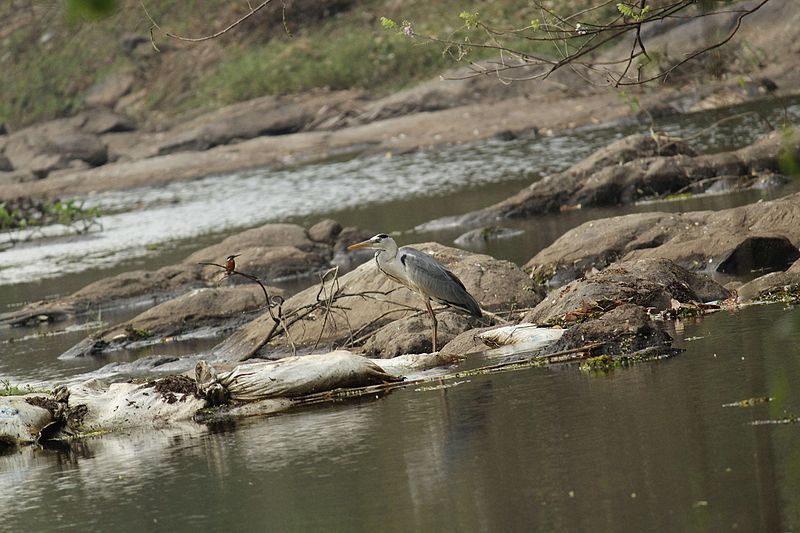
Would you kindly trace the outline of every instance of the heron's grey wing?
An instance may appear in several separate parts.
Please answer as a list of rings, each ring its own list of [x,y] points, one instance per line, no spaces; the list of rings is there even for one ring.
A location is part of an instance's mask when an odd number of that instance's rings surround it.
[[[481,317],[481,312],[479,304],[468,292],[461,281],[451,272],[433,258],[413,248],[403,247],[399,249],[398,257],[404,268],[407,279],[422,293],[433,300],[462,310],[476,317]]]

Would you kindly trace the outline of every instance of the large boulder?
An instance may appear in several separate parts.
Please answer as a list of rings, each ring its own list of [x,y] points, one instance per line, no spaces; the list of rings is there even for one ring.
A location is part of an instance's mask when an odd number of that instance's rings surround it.
[[[390,358],[405,354],[416,353],[432,353],[432,323],[427,314],[419,314],[388,323],[371,335],[362,348],[363,355],[373,358]],[[477,319],[452,312],[439,312],[437,316],[437,341],[440,348],[448,343],[461,333],[479,323]]]
[[[732,295],[729,291],[706,276],[693,273],[668,260],[662,259],[644,259],[619,263],[579,280],[574,281],[560,289],[553,291],[538,305],[523,317],[524,321],[542,324],[571,318],[578,319],[616,307],[624,303],[631,303],[661,311],[671,309],[673,300],[683,303],[699,303],[727,299]]]
[[[663,322],[652,320],[641,306],[630,303],[626,303],[602,315],[570,327],[558,341],[544,349],[545,353],[556,353],[569,350],[573,350],[597,343],[602,344],[590,349],[590,353],[597,355],[624,356],[647,349],[667,349],[671,344],[672,338],[666,330]]]
[[[203,329],[208,329],[207,336],[216,335],[240,325],[250,317],[253,312],[266,305],[266,298],[260,286],[252,284],[247,286],[219,288],[201,288],[182,295],[150,308],[133,318],[123,323],[114,325],[88,337],[61,355],[61,359],[103,354],[120,349],[132,349],[142,346],[165,342],[171,338],[192,333],[196,334]],[[283,296],[282,290],[271,287],[267,289],[269,297]]]
[[[108,160],[108,146],[96,135],[78,131],[68,121],[55,121],[21,130],[10,135],[5,147],[5,154],[15,169],[30,171],[41,179],[57,169],[74,168],[82,163],[89,166],[97,166],[105,164]]]
[[[617,261],[651,258],[669,259],[686,268],[697,271],[720,272],[742,275],[758,269],[784,270],[798,258],[797,247],[800,242],[800,193],[782,198],[719,211],[705,211],[682,213],[640,213],[587,222],[569,231],[526,263],[525,267],[538,279],[548,281],[551,286],[558,286],[598,269],[602,269]]]
[[[610,144],[565,171],[547,176],[535,182],[512,197],[481,210],[431,224],[447,223],[464,226],[477,226],[495,222],[504,218],[522,218],[579,207],[630,204],[640,200],[657,198],[677,193],[701,193],[714,187],[716,182],[724,182],[728,188],[743,188],[761,185],[769,174],[787,171],[784,162],[790,159],[800,161],[800,137],[788,138],[777,133],[771,133],[752,145],[733,151],[698,156],[685,142],[661,136],[633,135]]]
[[[372,260],[337,279],[326,282],[325,287],[313,286],[286,300],[283,310],[289,324],[289,338],[297,345],[333,344],[349,346],[356,341],[363,341],[388,323],[415,315],[425,316],[425,307],[420,297],[381,274]],[[493,312],[510,311],[532,307],[542,299],[540,290],[522,270],[512,263],[432,243],[424,243],[416,247],[432,256],[450,269],[463,283],[484,309]],[[212,350],[216,357],[225,360],[240,360],[250,358],[264,348],[264,334],[274,326],[270,315],[263,315],[238,331]],[[429,321],[423,320],[417,323],[429,335],[431,331]]]
[[[271,280],[294,276],[303,276],[320,270],[328,264],[332,256],[332,246],[313,241],[304,227],[292,224],[268,224],[263,226],[247,230],[227,238],[219,243],[197,251],[184,260],[184,264],[192,265],[202,262],[212,262],[219,263],[226,257],[233,254],[242,254],[237,259],[237,269],[265,280]],[[207,265],[203,270],[204,277],[210,280],[219,274],[219,268]],[[245,277],[235,277],[231,279],[235,283],[249,283]]]

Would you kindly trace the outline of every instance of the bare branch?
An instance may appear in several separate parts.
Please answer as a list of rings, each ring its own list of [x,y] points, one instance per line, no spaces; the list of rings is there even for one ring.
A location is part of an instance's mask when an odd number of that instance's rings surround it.
[[[163,30],[150,14],[142,1],[140,4],[151,25],[150,30],[151,42],[155,50],[159,50],[155,43],[154,36],[154,31],[157,30],[161,32],[166,36],[173,39],[186,42],[200,42],[210,40],[218,37],[228,32],[239,25],[265,7],[273,0],[266,0],[255,7],[250,6],[248,1],[248,7],[250,7],[250,11],[240,18],[223,29],[213,34],[195,38],[182,36]]]

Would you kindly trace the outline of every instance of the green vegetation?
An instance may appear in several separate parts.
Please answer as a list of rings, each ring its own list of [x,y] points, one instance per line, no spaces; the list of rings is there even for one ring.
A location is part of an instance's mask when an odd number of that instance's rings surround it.
[[[763,397],[755,397],[742,400],[730,403],[723,404],[722,407],[749,407],[770,402],[774,399],[768,396]]]
[[[792,305],[800,303],[800,284],[791,284],[783,287],[777,287],[764,290],[758,295],[757,300],[759,301],[771,303],[783,303]]]
[[[442,57],[441,51],[429,45],[413,46],[388,34],[361,32],[345,32],[329,39],[318,40],[318,36],[301,36],[276,46],[272,42],[254,47],[237,47],[228,51],[212,75],[203,80],[195,102],[212,101],[225,104],[269,94],[294,93],[323,87],[335,90],[348,88],[382,90],[404,86],[419,78],[421,72],[431,74],[446,67],[446,59]]]
[[[0,380],[0,397],[9,396],[20,396],[30,394],[51,394],[51,390],[39,388],[35,388],[29,385],[25,385],[21,387],[12,384],[7,380]]]
[[[15,3],[0,3],[0,16],[11,30],[0,43],[0,68],[6,74],[0,88],[0,121],[15,129],[40,121],[74,114],[81,109],[88,90],[112,74],[125,72],[134,75],[133,102],[124,110],[147,121],[155,113],[164,116],[199,112],[262,95],[293,93],[322,88],[336,89],[357,88],[384,95],[472,61],[496,56],[496,51],[468,46],[485,36],[477,21],[491,20],[493,24],[514,27],[538,14],[538,10],[507,0],[481,6],[481,12],[464,11],[464,3],[448,0],[440,2],[372,0],[355,1],[347,10],[334,15],[283,21],[281,5],[275,4],[219,38],[199,43],[183,43],[154,32],[158,53],[149,41],[151,24],[137,0],[69,0],[56,9],[35,3],[23,8]],[[196,38],[218,31],[247,12],[246,3],[234,7],[228,2],[163,0],[143,3],[162,30]],[[443,33],[465,44],[454,47],[414,38],[413,31],[431,35]],[[414,16],[413,25],[390,29],[390,18]],[[528,42],[524,47],[541,48],[542,43]],[[336,6],[335,0],[329,0],[321,6]]]
[[[0,230],[21,229],[56,224],[71,226],[81,233],[85,232],[95,225],[99,225],[99,218],[101,214],[99,207],[84,207],[84,203],[73,200],[44,201],[29,201],[13,204],[6,202],[0,202]]]
[[[152,332],[149,331],[143,328],[139,328],[129,325],[126,329],[127,336],[132,339],[144,339],[149,338],[153,336]]]

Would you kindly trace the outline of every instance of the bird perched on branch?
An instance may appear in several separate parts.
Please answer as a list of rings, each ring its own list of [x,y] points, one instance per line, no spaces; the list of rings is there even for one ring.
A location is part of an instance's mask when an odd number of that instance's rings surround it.
[[[240,253],[235,255],[231,255],[226,258],[225,266],[226,274],[231,275],[235,271],[236,267],[235,258],[240,256]]]
[[[409,246],[398,247],[395,241],[386,234],[378,234],[368,240],[348,246],[348,250],[364,248],[376,249],[375,260],[380,271],[391,279],[405,286],[422,297],[433,325],[432,349],[437,352],[437,321],[430,300],[465,312],[474,317],[483,317],[479,303],[468,292],[461,281],[441,264],[430,256]]]

